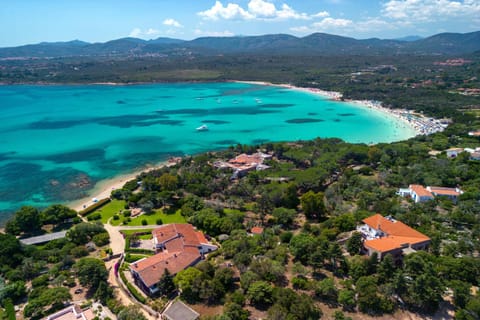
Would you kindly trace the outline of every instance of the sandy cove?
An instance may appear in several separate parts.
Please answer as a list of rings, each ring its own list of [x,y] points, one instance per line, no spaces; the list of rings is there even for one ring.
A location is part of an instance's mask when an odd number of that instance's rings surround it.
[[[416,135],[426,135],[445,130],[446,125],[439,120],[426,117],[420,114],[415,114],[411,111],[406,109],[394,109],[383,107],[381,101],[343,99],[343,94],[335,91],[328,91],[316,88],[301,87],[297,87],[290,84],[274,84],[269,82],[259,81],[234,81],[234,82],[251,84],[281,87],[294,90],[315,94],[331,100],[344,102],[353,104],[359,107],[373,109],[377,111],[385,113],[401,121],[406,125],[412,128],[416,133]]]
[[[134,179],[143,172],[145,172],[176,164],[169,161],[165,161],[157,165],[138,170],[132,173],[117,176],[111,179],[103,180],[97,183],[88,197],[73,201],[66,205],[77,211],[80,211],[94,203],[93,199],[101,200],[110,197],[113,190],[122,188],[126,182]],[[428,134],[438,131],[442,131],[445,127],[440,125],[437,120],[432,120],[420,115],[416,115],[418,120],[413,120],[410,118],[411,112],[405,109],[391,109],[383,107],[380,102],[368,100],[342,100],[348,103],[352,103],[360,107],[372,109],[385,113],[403,122],[414,129],[417,135]],[[259,81],[234,81],[232,82],[269,86],[275,86],[315,94],[336,101],[341,101],[343,93],[332,91],[327,91],[315,88],[310,88],[298,87],[288,84],[274,84],[269,82]],[[425,126],[430,127],[425,130]]]
[[[80,211],[89,206],[95,203],[93,199],[100,200],[110,197],[112,191],[117,189],[121,189],[125,184],[127,182],[134,179],[142,173],[147,172],[154,170],[160,169],[166,166],[172,166],[176,162],[166,161],[153,166],[149,166],[131,173],[120,175],[110,179],[102,180],[96,183],[94,187],[90,192],[90,195],[81,199],[75,200],[66,204],[69,207],[77,211]]]

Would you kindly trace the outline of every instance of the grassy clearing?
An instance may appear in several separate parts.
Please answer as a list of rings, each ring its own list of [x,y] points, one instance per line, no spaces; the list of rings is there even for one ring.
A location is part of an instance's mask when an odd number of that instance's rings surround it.
[[[243,212],[237,209],[224,208],[223,211],[227,214],[231,213],[232,214],[240,214]]]
[[[94,215],[98,213],[101,215],[101,219],[102,223],[107,223],[108,220],[116,214],[117,214],[122,210],[123,210],[126,203],[124,200],[112,200],[107,204],[96,210],[92,213],[89,215]]]
[[[131,218],[129,222],[123,224],[125,217],[124,219],[122,215],[119,220],[112,220],[111,224],[116,226],[119,225],[132,226],[153,225],[157,224],[158,219],[161,219],[162,224],[179,223],[186,223],[186,219],[181,215],[181,210],[178,210],[174,213],[165,213],[161,210],[156,210],[153,214],[144,214],[135,218]],[[146,223],[142,222],[146,220]]]

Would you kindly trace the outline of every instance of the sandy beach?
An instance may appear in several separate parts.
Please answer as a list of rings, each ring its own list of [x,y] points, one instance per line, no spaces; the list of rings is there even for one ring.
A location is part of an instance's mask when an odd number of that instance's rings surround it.
[[[89,206],[95,203],[93,199],[100,200],[110,197],[112,191],[116,189],[121,189],[125,183],[136,178],[139,175],[144,172],[148,172],[154,170],[159,169],[165,166],[170,166],[176,164],[166,161],[153,166],[149,166],[131,173],[120,175],[110,179],[103,180],[98,182],[90,192],[90,195],[81,199],[75,200],[66,204],[69,207],[77,211],[80,211]]]
[[[275,86],[315,94],[331,100],[344,102],[352,104],[362,108],[366,108],[384,113],[402,122],[403,127],[407,126],[415,131],[417,135],[426,135],[445,130],[446,125],[439,120],[425,117],[425,116],[418,114],[413,114],[413,112],[405,109],[392,109],[383,107],[381,101],[365,100],[360,100],[342,99],[343,95],[339,92],[322,90],[317,88],[297,87],[290,84],[277,84],[261,81],[235,81],[235,82],[251,84]]]
[[[272,86],[295,90],[317,95],[330,100],[339,101],[343,101],[362,108],[367,108],[372,111],[376,111],[384,113],[391,117],[393,121],[398,120],[401,124],[395,126],[399,129],[408,127],[414,130],[417,135],[433,133],[444,129],[437,120],[423,117],[422,115],[413,115],[410,111],[403,109],[391,109],[383,107],[380,101],[368,101],[342,100],[342,93],[338,92],[322,90],[317,88],[297,87],[290,84],[275,84],[263,81],[231,81],[233,82],[267,86]],[[117,176],[113,178],[101,181],[96,184],[93,189],[89,191],[89,196],[84,198],[67,203],[68,206],[78,211],[93,204],[95,199],[95,201],[110,197],[111,192],[116,189],[122,188],[126,182],[135,178],[141,173],[160,168],[164,166],[175,164],[168,161],[165,161],[153,166],[143,168],[134,172]],[[102,83],[110,85],[112,83]]]

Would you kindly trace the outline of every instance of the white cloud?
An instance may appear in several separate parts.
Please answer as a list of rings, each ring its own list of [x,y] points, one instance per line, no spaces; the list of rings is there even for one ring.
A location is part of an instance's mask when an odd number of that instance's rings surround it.
[[[200,12],[197,14],[206,19],[213,20],[223,19],[230,20],[237,20],[250,19],[254,16],[242,8],[237,4],[232,3],[228,3],[224,8],[223,4],[219,1],[216,1],[215,5],[211,8],[205,11]]]
[[[248,6],[249,12],[257,17],[275,17],[277,10],[274,4],[266,1],[260,0],[251,0],[248,4]]]
[[[312,18],[308,14],[298,12],[286,4],[282,4],[281,9],[278,9],[275,4],[267,0],[250,0],[246,9],[235,3],[228,3],[225,7],[220,1],[216,1],[214,5],[209,9],[198,13],[199,16],[209,20],[217,20],[221,19],[230,20],[247,20],[251,19],[268,20],[297,19],[308,19]]]
[[[354,24],[354,29],[359,32],[362,33],[376,33],[380,30],[390,30],[397,29],[397,27],[393,24],[378,18],[371,18],[366,20],[360,21]]]
[[[376,33],[380,30],[391,30],[396,28],[396,26],[378,18],[370,18],[357,22],[347,19],[327,17],[317,22],[315,22],[307,26],[299,26],[290,28],[291,31],[304,34],[319,32],[324,32],[336,34],[349,35],[354,33],[359,34],[367,34]]]
[[[397,20],[402,20],[410,22],[427,22],[455,17],[459,18],[464,17],[478,17],[480,14],[480,1],[476,0],[453,1],[447,0],[425,0],[421,1],[417,0],[391,0],[383,4],[382,12],[385,17]]]
[[[286,4],[282,4],[282,9],[277,11],[277,17],[280,19],[308,19],[310,18],[307,14],[303,13],[299,13],[294,10]]]
[[[329,12],[325,11],[321,11],[311,17],[318,18],[324,18],[330,16]]]
[[[159,35],[160,33],[160,31],[156,29],[150,28],[146,30],[142,31],[142,29],[140,28],[135,28],[130,32],[129,37],[140,38],[150,38],[153,36]]]
[[[340,19],[342,18],[337,19],[329,17],[327,17],[320,21],[312,24],[313,27],[318,30],[325,30],[325,31],[337,28],[342,28],[349,27],[353,25],[353,21],[348,19]]]
[[[170,18],[169,18],[170,19],[165,19],[163,22],[164,25],[173,27],[180,28],[184,26],[174,19]]]
[[[202,36],[221,37],[229,37],[234,36],[234,33],[231,32],[227,30],[221,31],[207,31],[199,29],[195,29],[194,32],[195,35]]]

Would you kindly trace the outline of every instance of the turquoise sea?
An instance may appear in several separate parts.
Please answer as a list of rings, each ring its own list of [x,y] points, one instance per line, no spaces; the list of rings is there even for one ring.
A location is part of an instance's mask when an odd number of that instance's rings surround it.
[[[86,196],[98,181],[136,170],[146,165],[161,162],[171,156],[194,154],[209,150],[222,149],[235,144],[257,144],[268,141],[288,141],[321,137],[338,137],[350,142],[374,143],[401,140],[415,135],[414,131],[397,120],[383,113],[351,104],[331,101],[314,94],[280,87],[241,83],[183,83],[122,86],[96,85],[54,86],[0,86],[0,222],[22,205],[28,204],[43,207],[54,202],[66,202]],[[209,131],[196,131],[201,124],[207,124]]]

